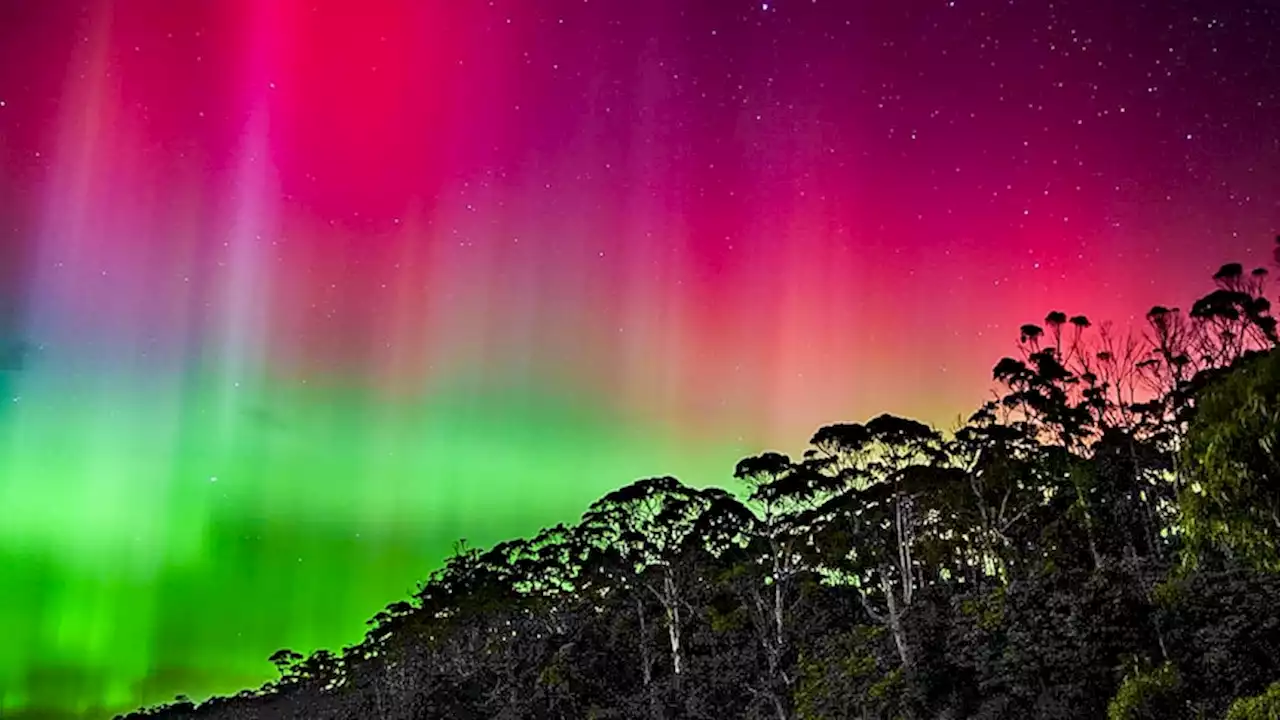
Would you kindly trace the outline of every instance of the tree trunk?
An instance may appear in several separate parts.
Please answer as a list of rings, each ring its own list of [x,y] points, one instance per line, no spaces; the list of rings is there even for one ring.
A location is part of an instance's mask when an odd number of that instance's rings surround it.
[[[783,591],[780,573],[776,572],[773,579],[774,601],[773,613],[774,618],[775,646],[780,654],[784,641],[784,624]]]
[[[1089,549],[1094,563],[1094,571],[1100,569],[1102,565],[1102,558],[1096,542],[1093,516],[1086,503],[1082,498],[1080,500]]]
[[[881,585],[886,598],[887,614],[886,620],[894,639],[896,648],[903,666],[907,668],[911,667],[912,662],[902,617],[905,607],[900,608],[893,590],[882,570]]]
[[[664,572],[662,600],[667,614],[667,622],[669,641],[672,657],[672,663],[675,682],[678,688],[682,675],[681,630],[680,604],[674,581],[668,572]]]
[[[773,702],[777,720],[789,720],[786,708],[780,695],[776,691],[771,693],[771,698]]]
[[[642,678],[649,704],[651,719],[656,720],[663,720],[664,714],[652,680],[651,654],[647,634],[642,600],[637,597],[636,602],[637,616],[639,625]]]

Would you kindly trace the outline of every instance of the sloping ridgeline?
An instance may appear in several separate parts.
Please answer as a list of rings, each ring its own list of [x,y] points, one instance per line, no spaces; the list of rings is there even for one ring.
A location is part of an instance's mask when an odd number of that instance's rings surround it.
[[[284,649],[271,658],[281,677],[258,689],[196,705],[184,700],[126,718],[560,719],[1073,718],[1277,718],[1280,710],[1280,352],[1262,271],[1231,264],[1214,275],[1215,289],[1186,311],[1156,306],[1131,336],[1059,312],[1021,328],[1021,357],[1001,359],[993,374],[1000,392],[951,435],[897,416],[822,427],[800,459],[767,452],[738,463],[739,493],[693,489],[669,477],[642,480],[603,497],[572,527],[560,526],[483,551],[464,546],[409,599],[393,603],[369,621],[367,637],[356,646],[304,657]]]

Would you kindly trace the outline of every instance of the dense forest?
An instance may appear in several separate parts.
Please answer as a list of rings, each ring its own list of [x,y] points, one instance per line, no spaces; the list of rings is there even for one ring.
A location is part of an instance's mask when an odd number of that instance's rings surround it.
[[[259,689],[195,704],[185,699],[124,718],[561,719],[1076,718],[1280,718],[1280,340],[1267,296],[1267,271],[1228,263],[1213,276],[1214,287],[1187,310],[1154,306],[1142,326],[1126,331],[1058,311],[1020,329],[1019,354],[994,365],[994,397],[952,432],[891,415],[817,429],[801,458],[768,452],[738,462],[735,489],[694,489],[669,476],[640,480],[596,500],[578,522],[483,550],[459,544],[454,555],[410,597],[373,616],[361,644],[305,657],[285,649],[270,657],[280,677]]]

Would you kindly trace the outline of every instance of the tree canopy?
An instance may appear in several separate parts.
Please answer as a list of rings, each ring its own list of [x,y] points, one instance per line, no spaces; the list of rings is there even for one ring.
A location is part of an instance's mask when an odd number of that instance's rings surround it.
[[[734,488],[694,488],[673,477],[643,478],[606,495],[587,508],[580,521],[482,550],[462,544],[411,598],[394,601],[371,619],[364,642],[305,656],[284,648],[268,658],[280,676],[261,688],[196,704],[185,698],[126,718],[583,718],[808,720],[822,718],[1277,718],[1280,675],[1280,348],[1263,271],[1227,263],[1212,276],[1214,287],[1186,312],[1158,305],[1145,314],[1146,327],[1126,332],[1057,310],[1019,329],[1016,354],[996,362],[994,397],[949,433],[892,414],[817,429],[801,458],[767,450],[737,463]]]

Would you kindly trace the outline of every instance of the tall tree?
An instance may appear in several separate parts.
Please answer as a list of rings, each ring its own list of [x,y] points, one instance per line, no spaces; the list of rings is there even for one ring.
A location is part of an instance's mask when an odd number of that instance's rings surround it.
[[[619,583],[619,589],[644,592],[657,602],[662,611],[673,681],[678,694],[684,671],[683,631],[688,618],[685,586],[688,580],[679,561],[692,544],[704,540],[700,534],[704,513],[721,499],[723,491],[702,491],[689,487],[672,477],[664,476],[640,480],[609,494],[592,504],[582,518],[578,529],[587,540],[596,562],[614,569],[613,579]],[[643,597],[634,597],[637,616],[644,635],[646,618]],[[652,686],[648,656],[642,659],[646,684]],[[648,652],[642,637],[642,650]]]
[[[813,441],[833,447],[828,457],[853,459],[838,465],[838,472],[809,478],[826,500],[796,517],[796,524],[811,531],[820,569],[833,580],[850,582],[857,588],[867,614],[890,629],[903,666],[910,667],[912,662],[905,618],[927,573],[916,554],[921,542],[920,534],[934,509],[928,501],[941,495],[941,488],[956,478],[937,464],[944,460],[941,434],[924,424],[890,415],[880,415],[864,425],[851,425],[819,429]]]
[[[766,663],[765,685],[759,692],[766,698],[778,720],[787,720],[791,715],[791,696],[795,680],[790,653],[790,629],[788,625],[796,598],[796,579],[804,568],[799,547],[806,537],[793,524],[797,512],[807,506],[810,496],[809,469],[795,464],[786,455],[770,452],[740,460],[735,468],[734,477],[745,483],[749,491],[749,501],[756,512],[748,526],[751,543],[748,548],[756,561],[741,586]]]
[[[968,540],[973,543],[983,574],[997,577],[1004,584],[1029,563],[1035,546],[1029,532],[1039,518],[1038,510],[1045,505],[1044,489],[1038,481],[1035,465],[1038,449],[1025,423],[1005,424],[997,422],[994,403],[989,403],[957,431],[948,448],[953,463],[964,472],[969,490],[970,523]]]

